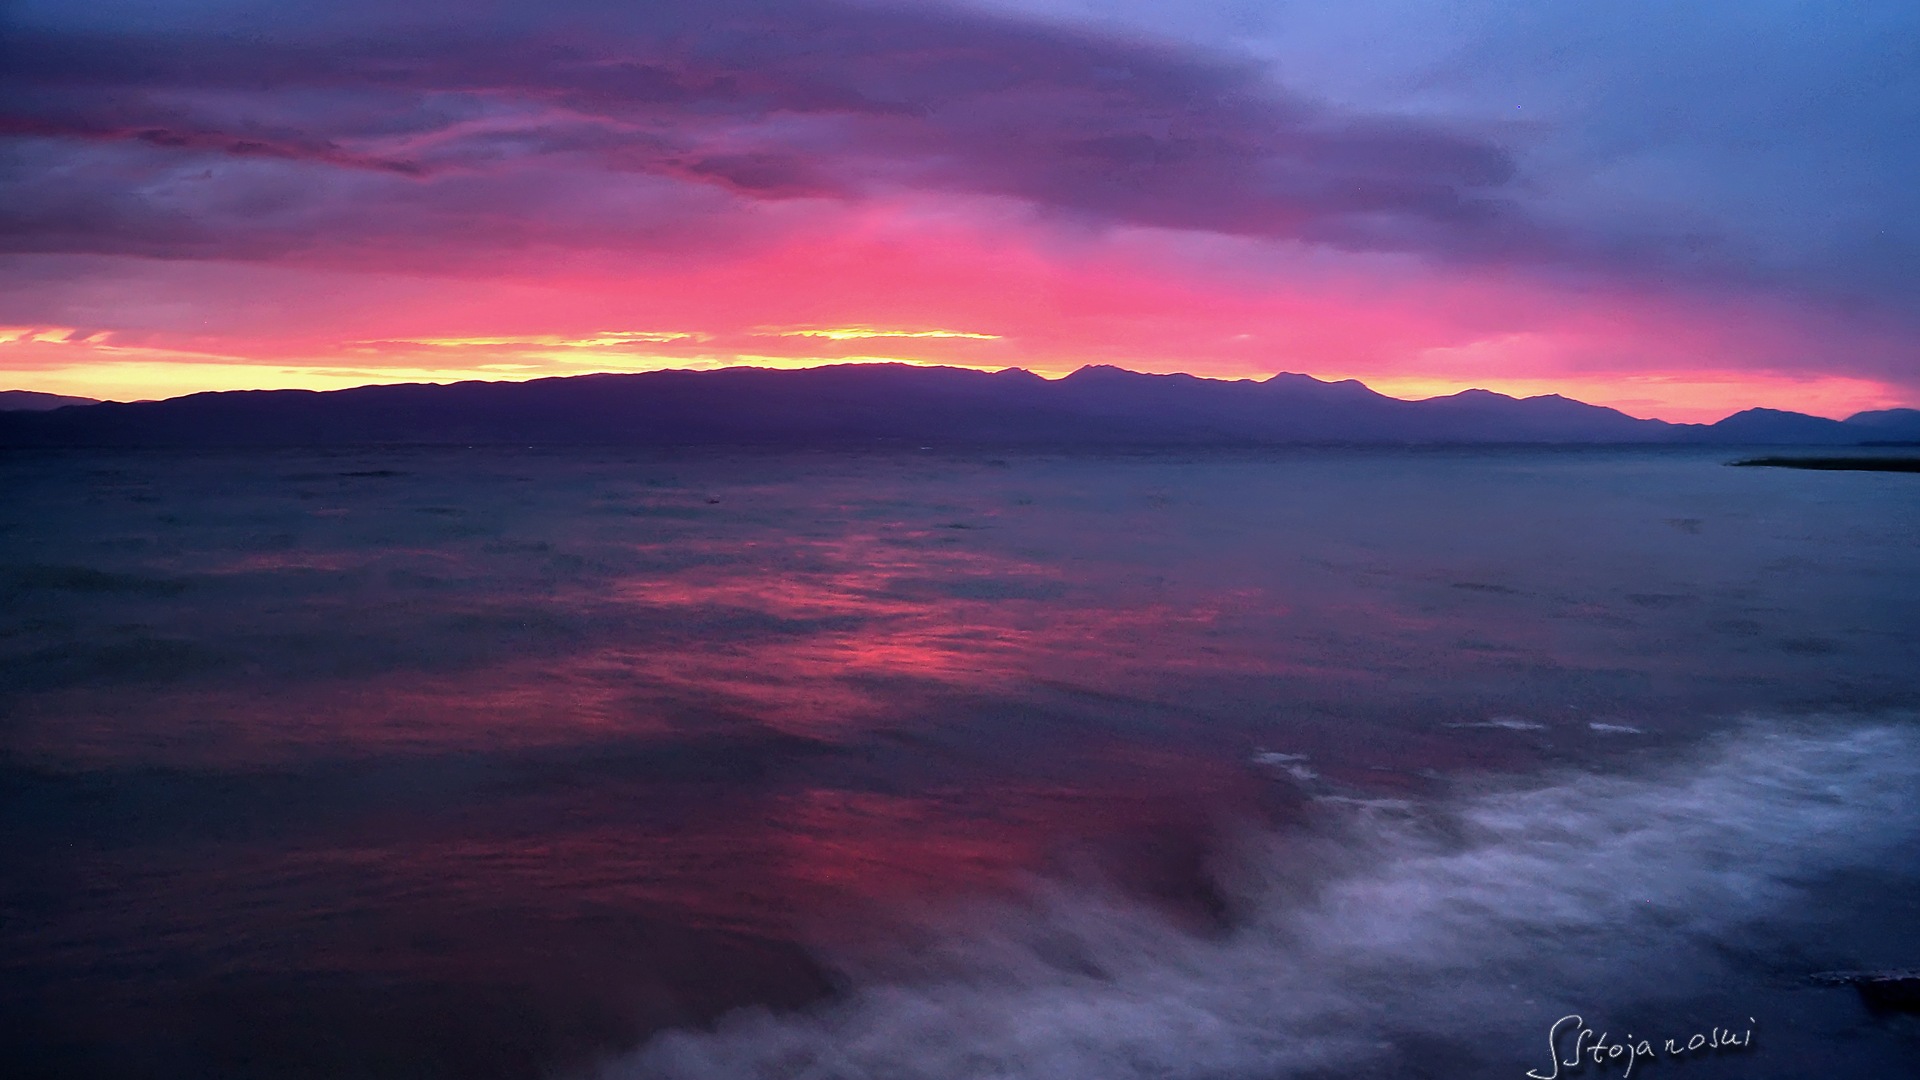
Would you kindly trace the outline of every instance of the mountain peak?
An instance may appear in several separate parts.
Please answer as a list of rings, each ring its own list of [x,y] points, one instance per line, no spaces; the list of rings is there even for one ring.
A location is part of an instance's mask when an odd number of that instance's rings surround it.
[[[0,411],[41,411],[61,408],[69,406],[99,404],[99,399],[20,390],[0,390]]]
[[[1259,382],[1133,372],[1108,364],[1087,365],[1055,381],[1013,367],[995,373],[968,368],[848,364],[798,370],[745,368],[560,377],[532,381],[370,386],[338,391],[208,393],[164,401],[0,414],[0,446],[316,446],[379,443],[420,444],[857,445],[1145,446],[1266,445],[1313,443],[1843,443],[1909,437],[1906,412],[1881,422],[1878,413],[1850,423],[1770,409],[1749,409],[1715,425],[1673,425],[1550,394],[1521,400],[1481,388],[1419,402],[1383,396],[1354,380],[1327,382],[1297,373],[1280,373]]]

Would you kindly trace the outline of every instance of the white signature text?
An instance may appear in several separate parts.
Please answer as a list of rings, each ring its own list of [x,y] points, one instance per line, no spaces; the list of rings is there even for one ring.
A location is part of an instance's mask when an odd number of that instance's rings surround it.
[[[1587,1026],[1580,1015],[1571,1014],[1558,1019],[1549,1030],[1549,1050],[1552,1057],[1551,1071],[1528,1070],[1526,1076],[1535,1080],[1559,1080],[1564,1067],[1570,1074],[1590,1063],[1596,1067],[1623,1064],[1622,1080],[1630,1076],[1638,1062],[1659,1056],[1680,1057],[1725,1049],[1745,1049],[1752,1045],[1753,1030],[1750,1026],[1742,1032],[1714,1027],[1710,1031],[1661,1041],[1659,1051],[1654,1041],[1628,1034],[1623,1041],[1613,1041],[1607,1032],[1596,1032]],[[1749,1016],[1749,1025],[1756,1022]]]

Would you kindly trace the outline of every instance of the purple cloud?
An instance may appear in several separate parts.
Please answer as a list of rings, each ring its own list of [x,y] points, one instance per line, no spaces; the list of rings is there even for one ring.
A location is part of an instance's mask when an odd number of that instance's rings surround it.
[[[473,192],[474,177],[545,171],[633,173],[717,187],[736,199],[845,198],[909,189],[1011,197],[1088,220],[1306,239],[1359,248],[1468,249],[1523,227],[1500,193],[1514,171],[1504,151],[1482,140],[1409,121],[1341,114],[1279,91],[1260,69],[1206,55],[976,14],[818,3],[530,7],[484,24],[419,16],[399,26],[291,25],[249,41],[205,33],[107,34],[24,29],[10,35],[1,132],[24,160],[67,177],[59,198],[19,201],[5,222],[9,251],[110,250],[118,237],[145,254],[200,226],[192,251],[229,242],[239,254],[301,244],[290,215],[195,215],[168,192],[222,159],[272,159],[309,170],[275,175],[281,199],[318,207],[340,188],[339,170],[395,173],[385,186],[357,185],[372,229],[386,213],[421,203],[421,189]],[[101,206],[99,236],[82,236],[76,211],[88,199]],[[517,212],[507,183],[493,185],[503,214]]]

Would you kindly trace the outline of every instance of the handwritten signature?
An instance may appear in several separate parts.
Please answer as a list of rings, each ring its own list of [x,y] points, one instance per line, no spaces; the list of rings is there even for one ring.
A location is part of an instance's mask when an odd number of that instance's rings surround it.
[[[1556,1021],[1549,1030],[1549,1050],[1552,1060],[1551,1072],[1528,1070],[1526,1076],[1535,1080],[1559,1080],[1563,1066],[1571,1073],[1589,1063],[1597,1066],[1625,1063],[1622,1080],[1630,1076],[1635,1065],[1643,1060],[1658,1057],[1654,1041],[1627,1035],[1623,1041],[1611,1041],[1608,1033],[1592,1031],[1578,1014],[1569,1014]],[[1695,1033],[1688,1037],[1664,1039],[1662,1045],[1666,1056],[1677,1057],[1729,1048],[1744,1049],[1752,1045],[1753,1031],[1750,1026],[1742,1033],[1713,1026],[1709,1032]],[[1749,1016],[1749,1025],[1757,1022]]]

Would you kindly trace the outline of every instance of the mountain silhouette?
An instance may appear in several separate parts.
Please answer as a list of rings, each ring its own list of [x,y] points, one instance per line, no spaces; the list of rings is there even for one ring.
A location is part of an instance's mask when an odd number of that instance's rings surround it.
[[[18,390],[0,390],[0,411],[38,411],[55,409],[71,405],[95,404],[98,399]]]
[[[313,446],[371,444],[887,445],[1176,446],[1326,443],[1691,443],[1833,445],[1920,440],[1920,410],[1882,410],[1839,421],[1768,409],[1751,409],[1710,425],[1663,423],[1553,395],[1520,399],[1479,389],[1417,402],[1384,396],[1355,381],[1329,382],[1290,372],[1261,381],[1146,374],[1093,365],[1053,381],[1016,368],[997,372],[897,364],[849,364],[794,370],[745,368],[574,376],[521,382],[382,385],[327,392],[296,390],[216,392],[152,402],[94,404],[42,412],[0,412],[0,446]]]

